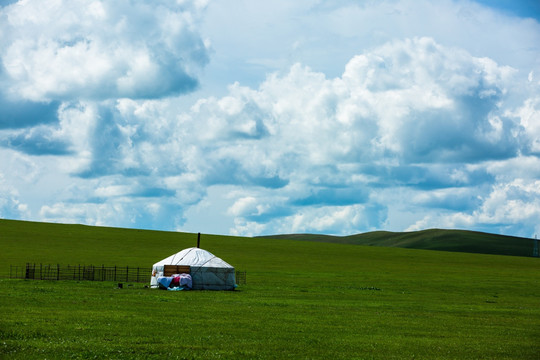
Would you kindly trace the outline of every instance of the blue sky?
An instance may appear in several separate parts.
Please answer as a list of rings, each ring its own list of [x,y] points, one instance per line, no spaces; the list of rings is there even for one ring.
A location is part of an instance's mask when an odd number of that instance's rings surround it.
[[[540,3],[536,0],[480,0],[479,3],[488,6],[493,7],[499,10],[506,11],[509,15],[513,15],[518,16],[524,18],[531,17],[537,20],[540,20]]]
[[[0,1],[0,214],[1,218],[220,234],[249,235],[308,232],[344,235],[375,230],[405,231],[432,228],[458,228],[530,237],[540,233],[540,8],[536,1],[428,1],[418,0],[360,1],[245,1],[241,0],[189,1],[38,1]]]

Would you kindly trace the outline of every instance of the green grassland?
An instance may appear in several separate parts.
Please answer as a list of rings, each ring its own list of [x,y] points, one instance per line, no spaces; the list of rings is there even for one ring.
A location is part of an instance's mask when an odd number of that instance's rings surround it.
[[[197,291],[170,292],[145,288],[143,284],[131,284],[119,290],[116,283],[103,282],[0,280],[0,359],[287,359],[540,359],[540,263],[538,258],[463,253],[279,239],[229,237],[202,234],[201,246],[247,273],[247,284],[228,292]],[[0,219],[0,268],[6,275],[10,264],[42,263],[148,266],[177,251],[196,244],[196,234],[9,221]]]

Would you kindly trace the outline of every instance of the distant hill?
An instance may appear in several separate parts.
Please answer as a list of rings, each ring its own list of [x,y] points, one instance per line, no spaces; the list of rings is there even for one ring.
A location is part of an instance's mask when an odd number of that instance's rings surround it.
[[[347,236],[335,236],[316,234],[291,234],[262,236],[266,238],[283,239],[324,242],[372,246],[393,247],[460,252],[520,256],[533,256],[534,239],[509,236],[472,231],[462,230],[428,229],[420,231],[402,232],[377,231]]]

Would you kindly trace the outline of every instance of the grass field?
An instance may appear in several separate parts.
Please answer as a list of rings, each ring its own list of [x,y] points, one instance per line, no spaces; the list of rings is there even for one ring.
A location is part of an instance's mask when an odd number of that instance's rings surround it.
[[[192,359],[540,359],[540,261],[536,258],[460,253],[300,241],[202,235],[201,246],[240,269],[247,271],[247,284],[232,292],[193,291],[189,292],[171,292],[148,289],[137,283],[117,290],[117,283],[101,282],[0,280],[0,359],[157,359],[167,358]],[[196,245],[196,234],[190,234],[6,221],[0,222],[0,263],[6,266],[28,262],[69,264],[82,263],[113,265],[147,266],[183,248]]]

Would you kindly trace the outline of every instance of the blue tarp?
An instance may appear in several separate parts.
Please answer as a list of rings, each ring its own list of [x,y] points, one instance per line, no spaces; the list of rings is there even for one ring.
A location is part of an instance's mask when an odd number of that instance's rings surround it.
[[[193,285],[192,284],[192,277],[188,274],[175,274],[169,277],[158,277],[157,281],[160,288],[169,290],[173,289],[182,288],[179,290],[187,289],[191,289]]]

